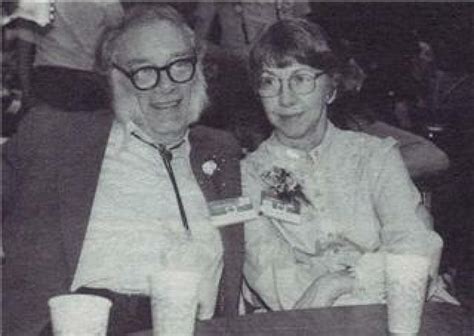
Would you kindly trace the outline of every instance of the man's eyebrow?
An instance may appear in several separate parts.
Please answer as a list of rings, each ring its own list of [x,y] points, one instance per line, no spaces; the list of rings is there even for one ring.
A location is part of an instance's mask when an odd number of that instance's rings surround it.
[[[195,55],[195,52],[192,50],[188,50],[184,51],[177,52],[170,54],[167,61],[163,66],[169,63],[175,59],[177,58],[184,57],[190,57]],[[153,62],[149,59],[145,58],[134,58],[129,60],[125,63],[129,66],[140,65],[146,64],[150,64]]]
[[[151,62],[147,59],[143,58],[134,58],[136,59],[131,59],[126,62],[126,65],[131,66],[145,64],[149,63]]]
[[[184,51],[172,53],[170,56],[170,60],[171,59],[179,57],[186,57],[193,56],[197,53],[193,50],[186,50]]]

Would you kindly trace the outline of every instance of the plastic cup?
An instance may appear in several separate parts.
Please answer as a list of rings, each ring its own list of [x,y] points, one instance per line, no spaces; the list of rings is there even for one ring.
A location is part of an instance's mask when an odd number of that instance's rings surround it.
[[[417,334],[420,328],[422,312],[425,300],[430,262],[428,258],[416,255],[387,254],[386,259],[387,310],[388,312],[388,328],[391,333],[400,334]]]
[[[151,297],[153,332],[153,336],[192,336],[194,332],[198,303],[198,289],[201,277],[197,272],[178,270],[166,270],[157,273],[150,277]]]
[[[75,294],[69,295],[62,295],[51,298],[48,303],[50,309],[53,332],[54,336],[83,336],[87,335],[102,336],[106,335],[108,326],[109,314],[112,303],[110,300],[99,296]]]

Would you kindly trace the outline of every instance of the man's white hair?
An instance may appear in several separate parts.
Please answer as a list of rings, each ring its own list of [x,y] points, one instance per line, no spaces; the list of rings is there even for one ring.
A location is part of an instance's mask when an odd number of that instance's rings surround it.
[[[207,85],[203,70],[202,61],[204,54],[204,50],[196,37],[195,33],[187,24],[182,16],[172,7],[166,5],[152,4],[147,5],[137,5],[128,12],[122,24],[107,31],[103,36],[100,47],[98,50],[98,66],[100,70],[108,75],[112,101],[112,106],[116,115],[117,120],[127,129],[132,121],[143,116],[135,93],[126,88],[121,82],[120,78],[114,76],[113,68],[118,48],[121,44],[126,43],[122,37],[130,30],[145,26],[156,24],[158,22],[167,22],[173,25],[179,29],[195,51],[198,59],[192,84],[188,115],[188,125],[197,122],[208,102]]]

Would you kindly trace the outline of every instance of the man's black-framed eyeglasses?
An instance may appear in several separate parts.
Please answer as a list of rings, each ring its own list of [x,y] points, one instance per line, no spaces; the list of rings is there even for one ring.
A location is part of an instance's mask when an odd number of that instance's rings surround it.
[[[299,72],[297,71],[288,78],[289,86],[292,92],[299,95],[303,95],[308,94],[314,91],[316,87],[316,82],[325,72],[320,72],[312,74],[309,74],[305,72]],[[257,88],[258,94],[262,97],[266,98],[278,96],[281,92],[282,84],[284,80],[274,75],[264,74],[259,80],[257,84]]]
[[[130,80],[136,89],[144,91],[153,89],[159,84],[161,76],[161,72],[165,71],[170,81],[180,84],[190,81],[194,76],[196,69],[197,59],[196,55],[191,57],[177,59],[163,67],[151,66],[147,66],[141,67],[132,71],[127,71],[116,63],[112,63],[112,66],[121,72],[130,79]]]

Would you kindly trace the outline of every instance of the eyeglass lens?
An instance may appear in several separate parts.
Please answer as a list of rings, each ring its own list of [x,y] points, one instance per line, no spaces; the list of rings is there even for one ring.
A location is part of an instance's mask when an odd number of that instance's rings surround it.
[[[131,74],[131,79],[133,83],[138,89],[145,90],[150,89],[158,85],[161,77],[161,72],[165,71],[170,80],[175,83],[185,83],[193,78],[195,71],[196,58],[192,58],[180,59],[173,62],[164,67],[147,66],[136,70]]]
[[[307,94],[311,92],[315,89],[316,85],[316,81],[324,72],[313,75],[301,73],[292,74],[288,80],[290,89],[297,94]],[[275,76],[263,75],[260,81],[258,89],[259,94],[263,97],[270,97],[279,95],[281,88],[283,80]]]

